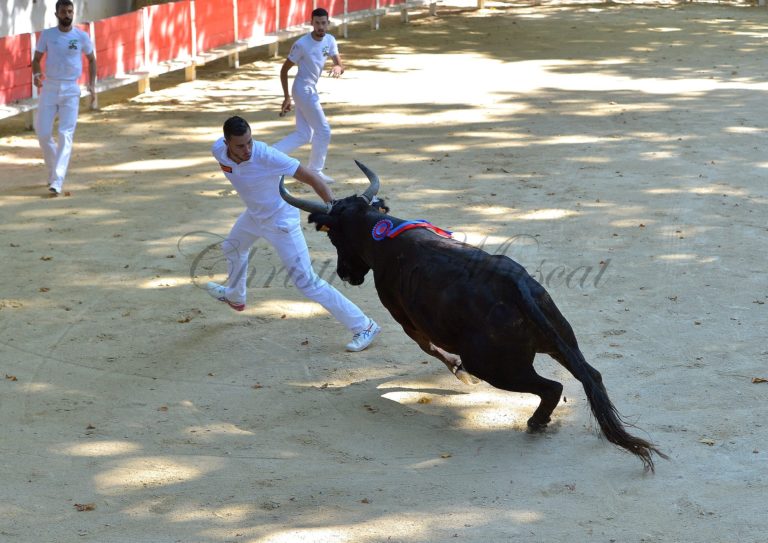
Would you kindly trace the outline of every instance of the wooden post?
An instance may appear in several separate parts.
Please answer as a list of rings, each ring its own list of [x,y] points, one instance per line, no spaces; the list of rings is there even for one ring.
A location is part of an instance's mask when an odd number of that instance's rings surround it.
[[[151,91],[150,79],[151,78],[147,75],[140,78],[137,83],[138,91],[139,94],[143,94]]]
[[[402,8],[401,9],[401,22],[405,24],[409,23],[409,16],[408,12],[407,3],[404,3]]]
[[[432,16],[437,16],[437,4],[434,0],[430,3],[429,8],[429,14]]]
[[[91,38],[92,44],[94,48],[94,56],[96,53],[96,40],[95,27],[95,23],[96,22],[92,21],[88,23],[89,27],[89,37]]]
[[[347,39],[348,37],[348,26],[349,26],[347,22],[348,12],[348,0],[344,0],[343,16],[342,33],[344,38]]]
[[[238,0],[232,0],[233,23],[234,27],[233,29],[234,41],[236,45],[238,41],[239,32],[238,23]],[[240,52],[236,51],[229,55],[229,67],[235,69],[239,68],[239,53]]]
[[[380,17],[378,13],[380,6],[380,0],[375,0],[374,5],[374,15],[371,22],[371,29],[375,31],[380,29]]]
[[[150,25],[148,8],[141,8],[142,14],[142,26],[144,50],[144,70],[148,75],[138,80],[138,93],[143,94],[151,91],[149,72],[151,71],[150,60],[150,40],[149,35]]]
[[[94,58],[96,57],[97,45],[97,39],[95,31],[95,22],[92,21],[88,23],[89,25],[89,35],[91,39],[93,47],[93,52]],[[94,94],[91,102],[90,103],[90,109],[94,110],[98,109],[98,87],[96,83],[98,82],[98,74],[95,79],[94,86]],[[89,66],[89,72],[90,70],[90,64]]]
[[[478,0],[477,3],[477,9],[484,9],[485,7],[485,0]]]
[[[185,81],[192,81],[196,79],[196,69],[197,45],[196,40],[197,36],[195,18],[195,0],[190,0],[190,33],[191,37],[190,50],[191,57],[190,64],[185,67]]]
[[[280,0],[275,0],[275,18],[276,16],[275,24],[276,26],[275,33],[277,37],[276,41],[272,44],[269,45],[269,52],[272,57],[275,58],[278,56],[279,44],[280,22]]]

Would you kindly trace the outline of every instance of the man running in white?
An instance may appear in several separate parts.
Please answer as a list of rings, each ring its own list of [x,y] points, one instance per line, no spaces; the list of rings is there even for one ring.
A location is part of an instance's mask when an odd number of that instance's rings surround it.
[[[226,286],[212,282],[207,283],[207,290],[210,295],[239,312],[245,308],[249,251],[256,240],[262,237],[274,247],[295,286],[306,296],[320,304],[353,333],[352,341],[345,346],[348,351],[361,351],[368,347],[382,329],[339,292],[316,274],[312,267],[308,250],[300,224],[299,210],[287,204],[278,193],[280,176],[289,175],[312,187],[325,202],[331,202],[333,198],[331,191],[315,173],[300,165],[299,161],[261,142],[252,140],[250,125],[241,117],[233,116],[224,123],[224,136],[214,143],[212,152],[225,175],[247,207],[237,220],[221,247],[227,260],[228,278]]]
[[[78,80],[82,72],[82,55],[85,54],[89,61],[89,78],[88,89],[91,95],[92,108],[95,102],[96,64],[93,44],[89,36],[79,28],[73,27],[74,7],[72,0],[58,0],[55,7],[58,26],[43,30],[38,41],[32,63],[34,85],[41,89],[36,119],[35,127],[48,172],[47,183],[51,194],[55,196],[61,193],[70,160],[79,107],[80,91]],[[59,119],[58,128],[58,143],[53,136],[53,125],[57,114]],[[45,78],[41,72],[40,62],[47,53]]]
[[[310,141],[312,145],[308,168],[316,172],[325,183],[333,183],[333,179],[323,173],[328,149],[331,137],[331,129],[321,106],[316,86],[328,57],[332,59],[333,65],[329,73],[330,77],[338,78],[344,73],[345,69],[342,63],[335,38],[327,32],[329,21],[326,9],[319,8],[312,11],[311,21],[313,29],[311,33],[301,37],[294,43],[281,69],[280,80],[285,97],[281,109],[281,116],[291,110],[291,96],[288,89],[288,72],[294,65],[298,65],[298,71],[292,87],[293,99],[296,109],[296,130],[273,146],[284,153],[289,153]]]

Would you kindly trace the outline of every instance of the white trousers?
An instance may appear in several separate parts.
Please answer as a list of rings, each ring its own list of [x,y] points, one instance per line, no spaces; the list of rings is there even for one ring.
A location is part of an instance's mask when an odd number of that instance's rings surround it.
[[[354,334],[368,328],[369,319],[360,309],[337,290],[316,274],[312,266],[307,245],[300,226],[300,213],[294,208],[285,208],[267,219],[257,219],[247,210],[240,215],[227,238],[221,245],[222,249],[227,261],[229,275],[225,295],[227,299],[237,303],[245,303],[246,298],[249,252],[256,240],[262,237],[275,248],[290,279],[302,294],[321,305]]]
[[[45,80],[40,96],[35,122],[35,128],[48,172],[48,184],[57,191],[61,191],[70,161],[74,135],[79,110],[80,90],[78,83],[74,81],[65,81]],[[54,138],[53,133],[54,121],[58,114],[58,141]]]
[[[324,168],[331,137],[331,129],[320,103],[319,95],[314,87],[293,87],[293,100],[295,105],[296,123],[296,130],[278,142],[273,147],[287,154],[301,146],[311,142],[312,145],[308,168],[312,170],[319,171]]]

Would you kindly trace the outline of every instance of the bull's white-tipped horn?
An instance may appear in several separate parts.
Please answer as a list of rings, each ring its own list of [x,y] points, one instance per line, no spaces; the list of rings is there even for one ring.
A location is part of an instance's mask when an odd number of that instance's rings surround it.
[[[369,180],[370,184],[361,197],[367,201],[368,205],[372,203],[373,199],[377,194],[380,187],[380,182],[378,176],[359,161],[355,160],[356,163]]]
[[[284,201],[285,201],[292,206],[310,213],[330,213],[332,206],[331,202],[323,204],[295,197],[291,195],[284,185],[284,175],[282,175],[279,184],[279,192]]]

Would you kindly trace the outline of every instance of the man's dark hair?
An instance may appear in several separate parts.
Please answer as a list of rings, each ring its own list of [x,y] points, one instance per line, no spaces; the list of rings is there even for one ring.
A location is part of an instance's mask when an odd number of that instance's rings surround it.
[[[250,125],[246,120],[238,116],[233,116],[226,120],[223,126],[224,136],[227,141],[233,136],[241,136],[250,131]]]
[[[55,5],[55,11],[58,12],[59,8],[62,6],[73,6],[74,8],[74,4],[72,0],[57,0],[56,4]]]
[[[322,8],[317,8],[312,11],[311,16],[312,18],[317,17],[324,17],[322,16],[328,17],[329,15],[326,9]]]

